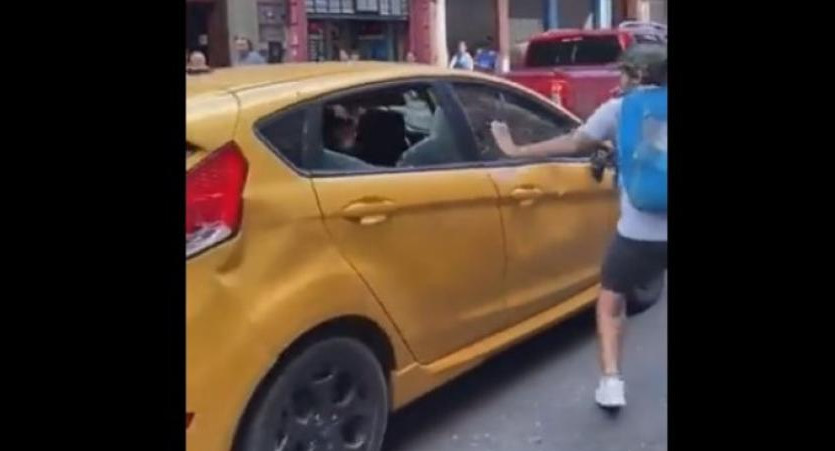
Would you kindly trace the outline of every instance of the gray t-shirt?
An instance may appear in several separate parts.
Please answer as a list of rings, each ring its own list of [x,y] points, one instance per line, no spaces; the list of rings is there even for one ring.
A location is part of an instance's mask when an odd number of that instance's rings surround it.
[[[256,51],[250,52],[243,58],[238,61],[238,65],[261,65],[266,64],[266,61],[262,55]]]
[[[449,64],[449,68],[459,68],[469,70],[474,70],[474,61],[472,57],[467,51],[462,54],[456,53],[451,59]]]
[[[634,207],[629,200],[625,191],[621,189],[620,198],[621,214],[617,227],[618,232],[625,238],[643,241],[667,241],[667,215],[642,212]],[[578,131],[592,139],[602,141],[610,141],[617,147],[616,137],[622,102],[622,98],[615,98],[608,101],[599,107]]]

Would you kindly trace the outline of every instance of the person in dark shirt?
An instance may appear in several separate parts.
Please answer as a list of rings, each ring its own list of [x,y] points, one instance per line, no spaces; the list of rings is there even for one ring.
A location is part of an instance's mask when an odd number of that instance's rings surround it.
[[[475,69],[481,72],[492,73],[496,72],[496,65],[498,57],[498,53],[494,50],[492,37],[488,36],[484,45],[478,48],[474,61]]]

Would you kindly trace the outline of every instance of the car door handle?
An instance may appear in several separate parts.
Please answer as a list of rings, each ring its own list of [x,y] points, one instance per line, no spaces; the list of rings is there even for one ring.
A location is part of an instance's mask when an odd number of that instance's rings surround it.
[[[393,202],[386,200],[374,200],[372,201],[358,201],[348,204],[342,211],[342,216],[347,219],[358,222],[361,225],[367,226],[379,224],[388,220],[389,214],[396,209]]]
[[[531,206],[538,198],[542,197],[544,193],[541,189],[533,187],[522,187],[511,190],[510,197],[519,202],[519,205],[523,207]]]

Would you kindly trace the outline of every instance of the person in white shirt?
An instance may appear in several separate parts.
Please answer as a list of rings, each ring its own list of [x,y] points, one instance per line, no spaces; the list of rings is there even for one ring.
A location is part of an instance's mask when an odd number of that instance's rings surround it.
[[[460,41],[458,45],[458,50],[456,54],[452,57],[449,64],[449,68],[456,69],[474,70],[474,62],[473,58],[468,51],[466,41]]]
[[[602,375],[594,398],[601,407],[614,408],[625,406],[625,385],[620,373],[621,340],[625,296],[665,271],[667,266],[667,213],[653,213],[637,210],[625,191],[620,189],[620,215],[615,236],[604,260],[601,271],[602,290],[597,302],[597,325],[600,344],[600,360]],[[516,146],[506,123],[493,122],[491,127],[496,143],[506,155],[514,157],[571,155],[595,150],[610,142],[617,146],[618,130],[623,100],[622,95],[603,103],[575,133],[561,136],[537,143]],[[639,44],[629,48],[621,57],[621,89],[623,93],[667,85],[667,51],[665,45]],[[666,123],[660,137],[663,141],[662,147],[666,150]]]

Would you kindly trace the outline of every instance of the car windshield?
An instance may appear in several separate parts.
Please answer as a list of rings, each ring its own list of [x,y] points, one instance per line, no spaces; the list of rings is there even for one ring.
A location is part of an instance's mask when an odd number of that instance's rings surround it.
[[[555,40],[531,42],[528,48],[527,59],[527,67],[533,67],[571,66],[582,65],[604,65],[616,62],[621,52],[621,46],[616,35],[608,35],[606,36],[579,36],[567,37]]]

